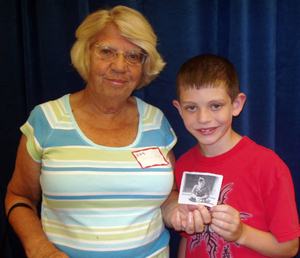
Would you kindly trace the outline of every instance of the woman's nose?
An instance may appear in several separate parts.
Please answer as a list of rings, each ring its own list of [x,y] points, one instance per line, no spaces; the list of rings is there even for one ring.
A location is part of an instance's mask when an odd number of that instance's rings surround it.
[[[125,57],[123,53],[118,53],[116,57],[110,62],[112,62],[111,67],[114,71],[119,72],[126,72],[128,68],[128,65],[126,61]]]

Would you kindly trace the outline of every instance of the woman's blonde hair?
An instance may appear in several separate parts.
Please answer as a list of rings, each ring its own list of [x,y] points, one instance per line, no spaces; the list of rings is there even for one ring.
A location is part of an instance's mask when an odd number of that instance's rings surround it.
[[[108,10],[100,10],[93,13],[86,17],[86,18],[78,28],[76,31],[76,37],[77,39],[71,50],[71,57],[72,63],[83,79],[87,82],[89,78],[90,68],[90,46],[96,36],[98,36],[106,26],[112,23],[116,24],[122,36],[145,51],[147,55],[146,59],[143,65],[143,70],[140,82],[136,89],[139,89],[147,85],[158,76],[166,64],[156,49],[157,43],[157,38],[151,26],[147,20],[142,14],[135,10],[124,6],[117,6]]]

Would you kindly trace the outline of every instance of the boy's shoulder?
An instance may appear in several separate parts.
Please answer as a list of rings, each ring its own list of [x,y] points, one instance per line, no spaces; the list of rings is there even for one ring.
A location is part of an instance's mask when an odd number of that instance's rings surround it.
[[[188,160],[194,159],[197,154],[198,150],[198,144],[194,146],[185,152],[176,160],[176,164],[178,164],[184,161],[185,163]]]
[[[249,140],[249,148],[246,150],[244,155],[248,155],[244,158],[248,158],[254,159],[256,163],[264,165],[267,164],[272,167],[275,166],[275,167],[279,166],[288,168],[284,162],[275,151],[272,150],[253,141],[248,138]]]
[[[263,155],[270,156],[279,157],[274,151],[269,148],[266,147],[256,142],[245,136],[244,135],[243,140],[246,140],[248,142],[248,146],[247,147],[249,151],[257,151],[252,154],[255,156],[259,156],[263,154]]]
[[[258,164],[264,165],[268,164],[278,166],[286,166],[282,160],[274,151],[259,144],[255,142],[246,136],[244,136],[234,147],[227,152],[222,154],[218,156],[208,158],[201,155],[198,149],[198,145],[193,147],[181,155],[177,160],[176,164],[185,163],[193,161],[199,162],[203,165],[212,165],[232,160],[237,160],[241,163],[249,164],[250,160]]]

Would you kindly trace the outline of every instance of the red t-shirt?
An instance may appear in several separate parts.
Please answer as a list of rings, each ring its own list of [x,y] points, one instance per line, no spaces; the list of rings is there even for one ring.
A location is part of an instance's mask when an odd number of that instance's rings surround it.
[[[243,137],[239,143],[229,151],[216,157],[204,157],[200,153],[197,146],[191,149],[180,157],[176,163],[175,172],[176,182],[180,190],[182,176],[184,171],[193,172],[207,172],[220,175],[224,175],[220,194],[218,204],[226,204],[231,206],[239,211],[243,222],[250,226],[263,231],[270,232],[276,237],[279,242],[284,242],[295,239],[300,236],[299,220],[295,201],[294,188],[289,169],[279,157],[272,151],[256,144],[247,137]],[[200,257],[203,258],[225,258],[266,257],[245,247],[225,241],[207,226],[205,230],[202,234],[196,234],[191,236],[183,234],[187,239],[186,258]]]

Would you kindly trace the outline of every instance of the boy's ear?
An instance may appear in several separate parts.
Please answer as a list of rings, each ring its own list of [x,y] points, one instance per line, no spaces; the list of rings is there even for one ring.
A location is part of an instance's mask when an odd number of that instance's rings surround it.
[[[177,100],[173,100],[173,104],[177,109],[181,117],[182,117],[182,112],[180,104],[181,103]]]
[[[242,111],[245,103],[246,101],[246,95],[243,93],[239,93],[235,100],[234,99],[233,106],[233,116],[235,117],[239,115]]]

